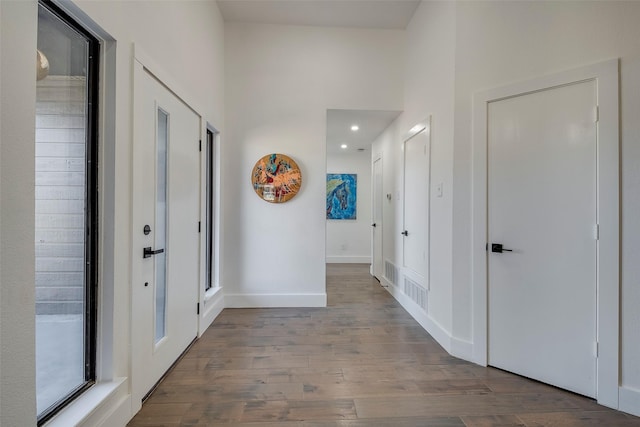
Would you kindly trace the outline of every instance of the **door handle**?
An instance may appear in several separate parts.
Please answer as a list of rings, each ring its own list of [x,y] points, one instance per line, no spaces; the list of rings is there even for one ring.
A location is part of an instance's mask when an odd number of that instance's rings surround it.
[[[493,243],[492,242],[491,247],[492,252],[499,253],[508,252],[512,252],[512,250],[510,249],[505,249],[503,246],[503,244],[497,243]]]
[[[151,247],[145,247],[143,250],[143,258],[148,258],[154,255],[160,254],[164,252],[164,249],[160,249],[154,250],[153,251]]]
[[[402,233],[401,231],[401,235],[404,235],[405,237],[408,236],[408,231],[406,230],[405,229]]]
[[[376,223],[371,224],[372,227],[376,227],[377,226]]]

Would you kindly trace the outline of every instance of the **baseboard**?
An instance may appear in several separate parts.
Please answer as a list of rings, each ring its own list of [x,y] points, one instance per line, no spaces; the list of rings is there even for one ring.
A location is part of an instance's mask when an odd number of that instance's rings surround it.
[[[386,288],[391,294],[403,307],[448,353],[452,354],[452,336],[438,324],[420,307],[406,295],[397,287],[390,286]]]
[[[226,294],[224,298],[226,308],[265,308],[288,307],[326,307],[327,303],[327,296],[325,292],[321,294]]]
[[[640,390],[638,390],[626,387],[619,387],[619,410],[636,416],[640,416]]]
[[[380,279],[379,277],[381,285],[386,288],[395,288],[395,286],[386,276],[382,276]],[[393,294],[389,289],[389,292]]]
[[[326,256],[326,263],[358,263],[371,264],[371,256]]]
[[[451,351],[448,351],[451,355],[464,360],[473,362],[473,342],[463,340],[450,336],[451,347]]]
[[[201,336],[219,315],[225,307],[225,300],[222,288],[216,288],[211,294],[206,296],[204,303],[204,308],[200,322],[198,336]]]

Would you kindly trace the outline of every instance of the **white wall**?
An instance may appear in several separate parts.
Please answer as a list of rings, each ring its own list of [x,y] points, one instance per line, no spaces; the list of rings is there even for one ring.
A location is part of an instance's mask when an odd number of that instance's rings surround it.
[[[106,115],[102,128],[101,175],[101,238],[103,260],[100,287],[100,379],[107,381],[114,377],[130,377],[130,333],[132,322],[130,302],[130,284],[131,254],[130,247],[132,123],[132,69],[133,43],[147,54],[176,85],[179,92],[193,102],[208,121],[224,133],[224,57],[224,24],[215,2],[151,1],[122,2],[100,1],[79,1],[75,5],[67,3],[73,14],[90,23],[93,28],[100,28],[114,40],[104,47],[111,62],[102,65],[102,77],[108,84],[101,109]],[[1,322],[0,326],[2,345],[0,364],[2,390],[0,397],[2,404],[0,425],[35,425],[35,393],[34,356],[35,352],[34,279],[34,178],[35,54],[37,5],[35,1],[1,1],[2,53],[2,86],[1,207]],[[116,425],[127,420],[140,402],[128,404],[125,397],[101,408],[93,417],[112,416],[106,425]],[[90,425],[100,418],[92,418],[86,422]],[[129,388],[125,380],[124,393]],[[120,412],[109,415],[114,409]]]
[[[407,53],[405,63],[404,112],[373,144],[372,153],[374,157],[382,153],[384,194],[392,194],[392,201],[384,200],[384,243],[383,258],[398,267],[401,273],[402,247],[402,201],[403,165],[402,142],[411,127],[431,115],[431,164],[430,237],[430,262],[428,303],[426,312],[412,312],[426,329],[450,350],[452,339],[452,266],[453,130],[455,20],[456,3],[452,2],[422,2],[416,11],[407,29],[406,35]],[[435,187],[440,183],[443,187],[443,197],[436,197]],[[407,309],[416,309],[412,305],[403,303]]]
[[[471,235],[471,205],[472,189],[471,142],[472,96],[477,91],[613,58],[621,58],[621,276],[621,375],[620,408],[640,415],[640,341],[636,325],[640,323],[640,289],[637,285],[640,274],[640,265],[636,261],[640,253],[640,227],[636,213],[640,208],[640,197],[637,190],[640,183],[640,147],[637,143],[640,133],[640,123],[635,119],[640,113],[640,28],[636,24],[640,18],[640,4],[635,2],[467,2],[422,2],[407,29],[405,112],[374,144],[373,153],[383,152],[385,193],[393,191],[393,200],[385,208],[385,225],[393,224],[393,231],[385,231],[385,259],[398,262],[402,243],[397,237],[401,215],[400,197],[402,170],[400,147],[403,133],[426,114],[432,114],[433,126],[432,151],[432,183],[444,182],[444,198],[432,200],[432,228],[431,253],[441,258],[431,260],[432,289],[429,294],[429,306],[426,314],[415,311],[410,303],[403,302],[420,322],[454,354],[469,358],[472,342]]]
[[[326,169],[327,173],[350,173],[357,174],[356,220],[326,220],[326,263],[371,263],[371,215],[372,211],[371,200],[371,157],[369,151],[360,152],[339,154],[327,154],[327,164]]]
[[[35,2],[15,2],[1,1],[0,7],[0,234],[0,426],[32,426],[36,424],[35,375],[35,289],[34,285],[35,269],[34,240],[35,178],[34,171],[35,141],[35,105],[36,85],[35,72],[36,26],[37,6]]]
[[[622,298],[621,397],[635,404],[635,413],[640,413],[640,368],[637,362],[640,358],[640,336],[636,333],[640,318],[637,308],[640,303],[640,289],[637,285],[640,269],[636,261],[640,248],[640,227],[636,219],[640,201],[637,184],[640,177],[638,165],[640,150],[637,143],[640,133],[636,118],[640,113],[638,91],[640,84],[640,27],[636,24],[640,19],[640,4],[635,2],[462,2],[457,5],[456,31],[454,209],[454,335],[467,340],[472,332],[471,314],[470,259],[471,138],[472,96],[476,91],[612,58],[621,58],[621,118],[622,246],[621,256]]]
[[[225,237],[223,243],[225,300],[230,306],[321,305],[326,304],[325,271],[326,109],[396,110],[402,106],[404,31],[368,30],[226,23],[225,31],[226,95],[226,142],[223,146],[223,155]],[[264,154],[279,152],[291,156],[302,169],[302,187],[298,195],[287,203],[271,204],[257,197],[250,185],[250,173],[256,161]]]

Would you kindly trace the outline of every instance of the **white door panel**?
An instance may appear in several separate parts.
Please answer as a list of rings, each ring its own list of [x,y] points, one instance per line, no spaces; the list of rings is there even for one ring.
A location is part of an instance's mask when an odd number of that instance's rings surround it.
[[[197,323],[199,237],[198,233],[200,177],[198,145],[200,130],[200,117],[142,67],[136,63],[134,87],[133,209],[132,250],[133,263],[132,280],[132,393],[137,402],[149,391],[197,335]],[[144,247],[163,252],[143,258]],[[149,224],[148,234],[142,231]]]
[[[515,97],[490,103],[488,108],[488,189],[489,361],[491,365],[589,396],[595,396],[596,360],[594,351],[596,338],[596,242],[594,234],[596,223],[596,125],[595,121],[596,85],[593,80]],[[499,243],[513,252],[492,252],[492,243]]]
[[[383,185],[382,162],[382,158],[379,158],[374,161],[373,166],[373,220],[372,224],[373,228],[372,235],[373,233],[373,258],[373,266],[372,271],[373,275],[379,279],[383,276],[383,238]]]
[[[423,286],[427,286],[428,270],[429,215],[430,169],[430,125],[426,124],[426,128],[404,142],[404,191],[403,244],[403,265],[406,273]]]

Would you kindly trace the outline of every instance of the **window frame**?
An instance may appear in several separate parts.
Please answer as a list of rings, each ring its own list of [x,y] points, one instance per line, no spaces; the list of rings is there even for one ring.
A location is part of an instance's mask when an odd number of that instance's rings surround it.
[[[86,151],[85,196],[85,236],[84,315],[84,383],[73,390],[37,416],[37,425],[41,426],[50,420],[63,409],[96,383],[97,373],[98,287],[99,277],[99,256],[98,252],[99,244],[99,171],[98,167],[99,141],[98,129],[99,125],[99,86],[100,42],[96,37],[51,0],[39,0],[38,5],[43,7],[87,40],[88,50],[87,73],[86,133],[85,146]]]
[[[206,234],[205,239],[205,282],[204,291],[206,292],[215,287],[215,191],[215,186],[216,182],[215,177],[215,142],[217,133],[207,126],[206,133],[205,154],[206,160],[205,165],[205,192],[206,196],[205,231]]]

